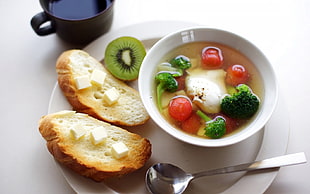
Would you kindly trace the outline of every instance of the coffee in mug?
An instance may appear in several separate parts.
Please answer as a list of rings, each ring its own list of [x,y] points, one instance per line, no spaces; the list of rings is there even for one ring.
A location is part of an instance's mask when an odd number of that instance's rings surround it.
[[[61,38],[66,41],[75,44],[79,44],[79,45],[88,43],[109,30],[111,26],[113,18],[113,8],[114,0],[40,0],[40,4],[44,11],[37,14],[31,20],[31,25],[33,29],[38,35],[43,36],[55,33]]]

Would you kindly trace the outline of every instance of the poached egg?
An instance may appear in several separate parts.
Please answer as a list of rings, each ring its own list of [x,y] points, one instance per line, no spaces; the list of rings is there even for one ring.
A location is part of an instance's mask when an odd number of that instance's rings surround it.
[[[225,84],[225,79],[226,73],[223,69],[211,70],[206,70],[198,68],[187,72],[189,75],[187,76],[185,84],[186,84],[186,91],[188,95],[192,98],[193,103],[200,107],[204,112],[209,113],[216,113],[220,112],[220,105],[222,97],[227,94],[227,90]]]

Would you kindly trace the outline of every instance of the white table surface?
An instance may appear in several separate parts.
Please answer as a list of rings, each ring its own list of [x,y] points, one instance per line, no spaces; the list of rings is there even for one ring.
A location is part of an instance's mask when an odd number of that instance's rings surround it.
[[[1,50],[0,54],[1,76],[1,91],[0,100],[1,104],[0,141],[1,160],[0,171],[0,193],[75,193],[68,185],[45,147],[45,142],[38,131],[38,121],[41,116],[47,113],[48,104],[52,89],[56,81],[55,61],[59,54],[73,46],[62,42],[55,34],[44,37],[37,36],[30,27],[30,18],[41,10],[38,0],[12,0],[6,1],[0,0],[0,36]],[[111,30],[115,30],[128,25],[157,20],[166,20],[187,21],[232,31],[246,38],[258,46],[265,54],[274,66],[289,110],[291,128],[287,150],[287,153],[304,152],[310,158],[310,131],[309,124],[310,106],[309,102],[310,90],[310,59],[309,55],[310,51],[310,0],[278,0],[261,0],[257,1],[237,0],[193,0],[189,1],[181,0],[116,0],[114,22]],[[269,194],[310,193],[310,162],[306,164],[282,168],[275,180],[266,192]]]

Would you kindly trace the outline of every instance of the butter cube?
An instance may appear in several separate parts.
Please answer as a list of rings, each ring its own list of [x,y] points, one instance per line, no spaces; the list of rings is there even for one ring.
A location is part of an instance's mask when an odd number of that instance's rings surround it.
[[[81,77],[76,77],[75,80],[77,89],[79,90],[87,88],[91,86],[90,80],[88,76],[79,76]]]
[[[91,135],[90,133],[92,143],[95,145],[97,145],[105,141],[107,138],[108,137],[106,129],[104,127],[100,126],[101,127],[97,127],[91,131]]]
[[[109,105],[111,105],[115,103],[119,99],[120,95],[120,94],[115,87],[113,87],[111,88],[105,92],[103,96],[103,100]]]
[[[122,142],[118,142],[118,143],[113,144],[111,150],[113,156],[117,159],[124,157],[127,155],[128,155],[129,150],[127,146]]]
[[[74,140],[78,140],[84,136],[85,135],[85,131],[81,125],[76,125],[75,127],[70,129],[70,132],[71,136]]]
[[[92,84],[99,85],[103,85],[104,81],[106,77],[106,73],[100,70],[95,69],[92,73],[91,76],[91,78],[90,79]]]

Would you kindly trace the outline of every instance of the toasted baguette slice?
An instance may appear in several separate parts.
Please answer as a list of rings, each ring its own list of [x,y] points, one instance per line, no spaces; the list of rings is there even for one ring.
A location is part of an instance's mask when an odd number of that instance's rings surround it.
[[[142,167],[151,156],[151,144],[148,140],[138,135],[96,119],[83,113],[77,113],[74,111],[61,111],[56,113],[50,114],[42,117],[39,122],[39,130],[40,132],[47,142],[47,148],[56,160],[75,171],[79,174],[97,181],[101,181],[110,177],[116,177],[124,175],[134,171]],[[92,130],[99,126],[103,126],[107,132],[108,136],[102,143],[95,145],[92,141],[90,136]],[[122,142],[128,147],[128,154],[118,160],[111,152],[112,145],[118,142]],[[85,134],[79,139],[75,139],[71,131],[72,128],[77,127],[78,124],[81,129],[85,130]]]
[[[75,111],[86,113],[97,118],[117,125],[130,126],[134,126],[144,124],[149,118],[149,116],[143,105],[138,92],[134,89],[116,78],[99,62],[84,51],[80,50],[68,50],[61,54],[58,59],[56,65],[56,70],[58,74],[58,82],[61,90]],[[75,82],[75,78],[86,75],[90,77],[95,68],[106,73],[106,77],[103,86],[93,85],[88,88],[78,90]],[[118,100],[115,104],[110,105],[103,100],[104,92],[113,87],[121,94]]]

